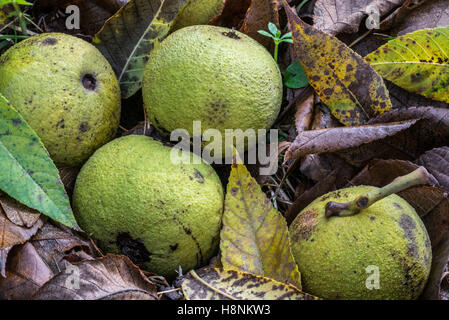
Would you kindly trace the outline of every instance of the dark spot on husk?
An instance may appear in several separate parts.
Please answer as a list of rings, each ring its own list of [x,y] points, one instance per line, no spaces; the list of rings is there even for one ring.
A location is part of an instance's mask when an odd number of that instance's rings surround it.
[[[151,254],[146,248],[142,240],[137,238],[135,239],[132,238],[129,233],[119,233],[117,237],[117,244],[122,254],[128,256],[134,263],[139,264],[145,263],[151,261]]]
[[[302,239],[307,240],[312,236],[314,229],[315,229],[318,222],[316,210],[308,210],[303,213],[299,216],[297,221],[299,230],[299,235]]]
[[[198,183],[203,184],[205,181],[204,177],[201,173],[200,171],[195,168],[194,170],[194,174],[195,178],[198,182]]]
[[[398,209],[402,209],[402,207],[399,203],[395,202],[393,202],[393,206],[397,208]]]
[[[59,41],[55,38],[47,38],[41,42],[44,45],[54,45]]]
[[[409,216],[405,214],[401,214],[399,221],[399,226],[403,229],[404,235],[408,243],[408,247],[407,245],[409,255],[416,257],[418,256],[418,245],[417,247],[415,232],[417,227],[415,221]]]
[[[360,198],[357,202],[357,206],[361,208],[365,208],[368,204],[368,198],[364,197]]]
[[[88,91],[96,91],[97,87],[97,80],[95,76],[91,74],[84,74],[81,78],[81,82],[84,88]]]
[[[222,33],[223,35],[232,39],[238,40],[242,39],[236,34],[235,30],[233,30],[229,32],[224,32]]]
[[[87,122],[84,122],[80,124],[79,129],[80,132],[87,132],[89,130],[89,126]]]
[[[177,243],[173,245],[170,245],[170,249],[173,251],[175,251],[178,247],[178,243]]]

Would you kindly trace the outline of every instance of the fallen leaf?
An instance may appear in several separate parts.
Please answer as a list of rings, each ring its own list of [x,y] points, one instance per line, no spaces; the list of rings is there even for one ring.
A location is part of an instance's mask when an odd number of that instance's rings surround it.
[[[68,196],[61,182],[58,171],[41,141],[34,131],[23,118],[7,101],[4,97],[0,95],[0,189],[18,201],[30,208],[37,210],[55,220],[75,229],[79,229],[72,212]]]
[[[440,101],[449,102],[449,95],[447,87],[449,80],[448,69],[449,71],[449,41],[447,41],[449,34],[449,27],[440,27],[438,28],[421,30],[398,37],[390,41],[369,55],[365,58],[378,73],[398,86],[412,92]]]
[[[445,147],[437,148],[431,150],[420,156],[416,162],[417,164],[425,167],[438,181],[440,186],[444,189],[449,192],[449,147]]]
[[[150,53],[156,45],[162,41],[168,34],[172,25],[180,10],[186,5],[188,0],[130,0],[127,4],[118,11],[114,16],[107,20],[104,26],[95,36],[93,43],[102,53],[111,64],[117,76],[120,86],[123,98],[129,98],[141,88],[144,68]]]
[[[300,133],[307,130],[310,126],[312,120],[314,107],[314,94],[310,94],[305,100],[297,102],[296,105],[295,122],[296,130],[299,134]]]
[[[6,266],[8,254],[13,247],[17,245],[22,244],[29,240],[39,229],[44,224],[38,212],[29,209],[19,204],[1,192],[0,197],[0,275],[4,277],[6,276]],[[11,220],[7,217],[9,216],[13,219]]]
[[[108,255],[106,257],[88,260],[73,264],[70,268],[71,272],[62,272],[53,278],[37,291],[33,297],[34,300],[157,300],[156,286],[147,279],[140,269],[133,264],[126,256]],[[74,284],[72,280],[79,275],[79,283]],[[73,288],[72,285],[79,285],[79,288]]]
[[[10,260],[8,260],[6,278],[0,278],[0,299],[15,300],[20,299],[25,300],[30,299],[35,292],[55,275],[54,274],[37,252],[33,245],[27,243],[22,246],[17,247],[12,251]]]
[[[241,28],[247,12],[251,4],[251,0],[225,0],[222,12],[211,20],[208,24],[212,25],[225,27],[239,29]]]
[[[257,41],[268,49],[272,50],[273,44],[272,39],[262,35],[257,32],[260,30],[266,30],[268,23],[274,23],[279,30],[279,9],[280,7],[279,0],[252,0],[249,9],[248,9],[240,31],[246,34]]]
[[[354,33],[358,32],[360,25],[368,15],[369,9],[371,6],[377,8],[379,12],[379,18],[387,14],[408,0],[337,0],[333,1],[323,0],[317,0],[314,9],[314,26],[332,35],[336,35],[340,33]]]
[[[415,124],[418,120],[408,120],[406,121],[380,124],[349,127],[342,127],[314,130],[304,131],[300,133],[290,147],[285,156],[285,161],[302,157],[308,154],[315,154],[333,152],[352,148],[391,136],[409,128]]]
[[[17,246],[12,249],[6,267],[6,278],[0,278],[0,299],[30,299],[34,293],[48,281],[61,272],[65,270],[70,261],[81,261],[87,259],[93,259],[91,255],[92,251],[90,245],[69,230],[62,230],[47,222],[39,230],[28,242],[23,245]]]
[[[449,25],[449,2],[446,0],[426,0],[428,1],[421,1],[426,3],[414,9],[409,11],[407,15],[407,19],[404,19],[401,24],[395,26],[393,30],[392,29],[392,34],[397,35],[402,35],[422,29],[431,28],[441,27]]]
[[[60,168],[59,170],[59,174],[61,178],[61,180],[68,194],[71,195],[75,186],[76,178],[80,170],[80,168],[76,167],[66,167],[64,168]]]
[[[336,118],[345,125],[354,125],[366,123],[371,118],[391,109],[391,102],[383,80],[365,60],[338,39],[303,22],[289,6],[285,0],[282,1],[290,24],[296,54],[302,65],[311,85]]]
[[[271,203],[255,180],[251,176],[245,166],[236,162],[235,160],[230,174],[225,201],[225,207],[223,215],[220,247],[221,251],[221,261],[224,269],[237,270],[271,278],[284,283],[289,283],[301,289],[300,273],[291,252],[290,243],[286,221],[282,215],[274,209]]]
[[[189,272],[186,276],[182,286],[183,293],[187,300],[317,300],[318,298],[299,291],[296,287],[279,282],[272,279],[234,270],[226,270],[215,268],[205,268],[203,269]]]
[[[411,119],[422,119],[413,126],[408,129],[393,136],[382,139],[359,147],[342,150],[338,154],[351,164],[360,167],[364,166],[370,161],[374,159],[396,159],[414,161],[422,154],[428,150],[446,145],[449,138],[449,109],[426,107],[417,108],[413,107],[406,109],[395,109],[370,121],[369,124],[382,123],[386,123],[394,121],[405,121]]]

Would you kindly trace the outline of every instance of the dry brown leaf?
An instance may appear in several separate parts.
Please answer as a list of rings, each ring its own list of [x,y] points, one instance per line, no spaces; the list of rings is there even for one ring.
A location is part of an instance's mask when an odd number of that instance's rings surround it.
[[[222,12],[217,16],[211,19],[211,20],[208,24],[212,25],[225,27],[239,29],[241,28],[247,12],[251,4],[251,0],[225,0]]]
[[[440,186],[447,191],[449,191],[449,147],[445,147],[437,148],[431,150],[420,156],[416,163],[419,165],[425,166],[428,171],[438,180]]]
[[[428,150],[446,145],[449,138],[449,109],[427,107],[413,108],[405,109],[396,109],[389,112],[370,121],[370,124],[397,121],[404,121],[410,119],[421,119],[415,125],[408,129],[393,136],[354,148],[347,149],[338,153],[342,157],[348,162],[355,166],[363,167],[370,161],[374,159],[396,159],[414,161],[422,154]]]
[[[415,124],[418,120],[406,120],[406,121],[349,127],[343,127],[315,130],[305,131],[300,133],[290,147],[285,156],[286,161],[295,158],[299,158],[308,154],[334,152],[359,146],[394,135],[409,128]]]
[[[139,268],[132,263],[130,259],[125,256],[111,255],[93,260],[87,260],[79,263],[73,264],[72,270],[77,270],[79,277],[79,288],[73,288],[71,280],[73,277],[73,272],[62,272],[49,281],[41,288],[36,293],[32,298],[36,300],[157,300],[157,289],[155,285],[148,280]]]
[[[446,0],[431,0],[416,8],[412,11],[408,12],[409,13],[402,23],[398,25],[392,30],[392,34],[397,35],[403,35],[411,32],[416,31],[421,29],[432,28],[449,25],[449,2]]]
[[[76,178],[80,170],[80,168],[76,167],[64,167],[66,168],[61,168],[60,167],[59,172],[61,179],[61,180],[68,194],[71,195],[75,184]]]
[[[0,299],[30,299],[35,292],[45,283],[62,271],[64,271],[69,261],[79,261],[87,259],[93,259],[90,255],[92,251],[88,243],[81,239],[68,228],[64,230],[58,228],[47,222],[37,233],[33,238],[23,245],[17,246],[12,249],[6,267],[6,278],[0,278]]]
[[[34,235],[43,224],[44,217],[40,219],[40,214],[36,211],[29,209],[18,203],[2,192],[0,195],[0,278],[6,276],[5,269],[9,251],[15,246],[26,242]]]
[[[313,93],[306,98],[306,99],[298,101],[296,104],[295,122],[296,129],[298,133],[308,130],[311,124],[312,119],[313,115],[314,105],[314,101],[315,97]]]
[[[387,14],[408,0],[337,0],[333,1],[323,0],[318,0],[315,5],[314,12],[314,21],[316,27],[330,34],[335,35],[341,33],[356,33],[359,29],[361,22],[364,21],[367,16],[367,10],[370,5],[374,5],[378,8],[381,17]]]
[[[273,22],[279,29],[279,11],[280,5],[279,0],[252,0],[249,8],[247,12],[240,31],[246,34],[257,41],[265,47],[270,50],[272,49],[273,45],[273,41],[269,38],[258,33],[259,30],[266,30],[269,22]]]

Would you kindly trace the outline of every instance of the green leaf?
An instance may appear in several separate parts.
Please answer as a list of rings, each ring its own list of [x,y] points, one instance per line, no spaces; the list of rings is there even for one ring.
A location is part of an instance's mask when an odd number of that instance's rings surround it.
[[[103,27],[95,36],[93,43],[102,53],[111,64],[117,76],[120,85],[123,98],[128,98],[138,91],[141,87],[144,68],[150,52],[167,36],[173,23],[179,12],[187,4],[188,0],[131,0],[112,17],[108,19]]]
[[[49,156],[47,151],[34,131],[23,118],[7,101],[4,97],[0,95],[0,189],[7,193],[13,198],[30,208],[34,209],[65,225],[75,229],[79,229],[72,212],[67,194],[60,179],[58,170]]]
[[[291,38],[292,36],[292,32],[289,32],[285,34],[280,38],[282,39]]]
[[[307,24],[299,18],[295,11],[283,0],[283,4],[292,31],[295,53],[302,65],[311,85],[320,97],[321,101],[327,105],[331,112],[343,125],[352,126],[363,124],[372,118],[390,110],[392,106],[388,91],[382,78],[365,60],[337,38],[312,26]]]
[[[276,281],[270,278],[262,277],[248,273],[232,270],[225,270],[217,268],[205,268],[195,271],[191,271],[186,275],[182,284],[182,290],[187,300],[318,300],[318,298],[300,291],[296,287]]]
[[[295,89],[302,88],[308,85],[309,83],[308,79],[306,75],[300,62],[296,61],[289,66],[287,68],[284,75],[284,83],[288,88]]]
[[[283,283],[289,283],[301,289],[300,273],[291,252],[287,223],[282,215],[274,209],[270,201],[243,164],[239,164],[234,161],[229,179],[226,195],[220,246],[221,252],[221,261],[224,269],[235,270],[252,273],[256,275],[272,278]]]
[[[436,28],[420,30],[395,38],[368,55],[366,59],[379,74],[403,89],[413,92],[432,99],[449,103],[449,26]]]
[[[285,42],[293,44],[293,40],[291,39],[283,39],[282,42]]]
[[[278,31],[277,27],[274,23],[270,22],[268,25],[268,28],[271,33],[272,33],[275,37]]]
[[[15,3],[21,5],[31,5],[33,4],[24,0],[15,0]]]
[[[273,35],[263,30],[259,30],[258,33],[265,36],[272,38],[273,38]]]

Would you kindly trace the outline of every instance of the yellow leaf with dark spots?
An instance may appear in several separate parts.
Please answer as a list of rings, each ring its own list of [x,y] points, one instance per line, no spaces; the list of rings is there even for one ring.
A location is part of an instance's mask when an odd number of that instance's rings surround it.
[[[430,29],[419,30],[399,37],[390,41],[367,56],[366,59],[378,73],[398,86],[404,89],[432,99],[449,103],[449,26]]]
[[[338,39],[303,22],[289,6],[285,0],[282,1],[291,27],[295,51],[311,84],[322,100],[329,108],[334,116],[342,123],[349,126],[364,124],[371,118],[390,110],[392,106],[387,89],[380,75],[360,56]]]
[[[256,180],[252,178],[246,167],[242,164],[233,163],[227,189],[220,244],[222,265],[224,269],[237,270],[271,278],[284,283],[289,283],[301,289],[300,274],[291,252],[287,223],[282,215],[274,209],[270,201],[262,191]]]
[[[292,285],[281,283],[272,279],[258,276],[248,273],[231,270],[226,270],[215,268],[205,268],[196,271],[192,271],[187,274],[182,285],[182,290],[187,300],[318,300],[319,298],[302,292]]]

